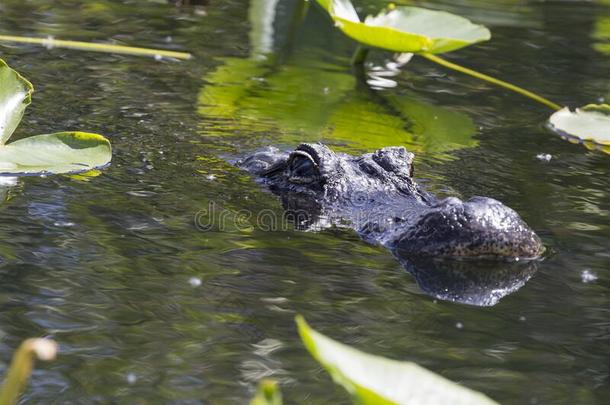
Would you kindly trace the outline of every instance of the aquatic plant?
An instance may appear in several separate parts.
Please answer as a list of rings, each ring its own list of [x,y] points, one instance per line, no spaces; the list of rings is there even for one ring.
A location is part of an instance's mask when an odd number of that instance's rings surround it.
[[[41,338],[32,338],[24,341],[19,347],[13,357],[12,361],[0,390],[0,405],[11,405],[17,403],[20,395],[25,387],[32,372],[35,360],[49,361],[54,359],[58,350],[57,343],[53,340]]]
[[[599,105],[591,104],[581,108],[577,108],[573,111],[566,107],[556,112],[551,116],[547,125],[550,129],[571,142],[577,143],[581,143],[589,149],[600,149],[610,154],[610,105],[606,104]]]
[[[250,405],[282,405],[283,401],[280,389],[277,381],[269,379],[264,379],[259,383],[255,397],[251,400]]]
[[[83,132],[60,132],[34,136],[7,143],[22,119],[26,107],[30,104],[33,91],[32,84],[0,59],[0,175],[30,175],[52,173],[72,173],[86,171],[107,165],[110,161],[112,156],[110,142],[104,137],[98,134]]]
[[[365,353],[333,340],[311,328],[302,316],[297,316],[296,321],[299,333],[304,344],[312,356],[329,372],[336,383],[342,386],[349,392],[356,403],[363,404],[397,404],[438,404],[491,405],[497,403],[483,394],[452,382],[414,363],[397,361]]]
[[[373,47],[395,52],[406,52],[416,54],[444,67],[463,73],[515,92],[534,100],[556,111],[564,111],[559,116],[555,114],[548,126],[551,130],[559,129],[560,135],[584,143],[590,147],[596,147],[608,153],[610,140],[607,134],[610,130],[608,114],[599,112],[607,110],[604,106],[590,105],[574,112],[564,109],[560,105],[526,89],[451,62],[439,57],[438,54],[453,51],[483,41],[489,40],[491,36],[489,30],[484,26],[474,24],[465,18],[445,12],[416,7],[391,5],[376,16],[367,16],[362,22],[350,0],[317,0],[318,4],[325,10],[338,28],[345,34],[359,43],[351,62],[357,66],[362,66],[367,56],[369,47]],[[558,116],[563,117],[570,113],[570,126],[557,127]],[[605,119],[599,119],[600,114],[605,114]]]

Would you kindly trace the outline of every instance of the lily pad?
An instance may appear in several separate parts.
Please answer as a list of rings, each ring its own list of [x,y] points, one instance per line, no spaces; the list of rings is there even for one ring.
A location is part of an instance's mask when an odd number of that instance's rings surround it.
[[[31,83],[24,78],[17,72],[9,67],[4,61],[0,59],[0,145],[4,145],[8,140],[20,122],[24,113],[26,107],[30,104],[33,87]]]
[[[381,11],[377,16],[367,16],[363,23],[359,18],[355,9],[349,0],[318,0],[319,4],[325,9],[338,27],[348,36],[365,45],[384,49],[395,52],[428,53],[434,54],[452,51],[479,42],[489,40],[491,35],[488,29],[481,25],[474,24],[467,19],[450,13],[409,6],[400,6]]]
[[[101,135],[82,132],[61,132],[57,133],[41,135],[25,138],[0,147],[0,174],[27,174],[62,173],[71,173],[84,171],[103,166],[109,163],[111,159],[111,147],[109,141]]]
[[[332,376],[335,382],[343,386],[354,398],[358,404],[459,404],[469,405],[498,404],[482,394],[452,382],[411,362],[401,362],[367,354],[335,341],[313,330],[302,317],[298,316],[296,320],[301,338],[307,348],[314,358],[322,364]]]
[[[610,146],[610,105],[606,104],[597,105],[591,104],[581,108],[577,108],[573,111],[566,107],[554,113],[550,118],[548,122],[548,126],[551,130],[568,139],[587,144],[592,143],[604,147]]]
[[[107,165],[111,159],[111,147],[109,141],[101,135],[82,132],[63,132],[29,137],[7,144],[7,142],[15,130],[22,118],[26,107],[30,104],[33,87],[30,82],[8,66],[4,61],[0,60],[0,175],[27,175],[53,173],[70,173],[81,172]]]

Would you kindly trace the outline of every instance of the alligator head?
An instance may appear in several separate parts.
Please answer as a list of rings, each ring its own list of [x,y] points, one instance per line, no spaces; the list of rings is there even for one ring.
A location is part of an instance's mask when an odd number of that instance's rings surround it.
[[[401,257],[537,259],[545,251],[541,241],[513,209],[492,198],[474,197],[466,201],[453,197],[439,200],[422,189],[413,178],[413,154],[402,147],[388,147],[360,156],[336,153],[321,144],[302,144],[291,152],[281,152],[274,147],[257,152],[237,164],[256,175],[276,193],[281,196],[286,207],[306,215],[308,227],[320,228],[328,224],[352,227],[367,241],[383,244]]]

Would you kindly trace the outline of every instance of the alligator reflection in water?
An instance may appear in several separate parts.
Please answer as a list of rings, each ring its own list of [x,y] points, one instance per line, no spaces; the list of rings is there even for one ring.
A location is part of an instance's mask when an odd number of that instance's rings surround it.
[[[419,288],[427,294],[438,299],[480,306],[493,306],[503,297],[517,291],[537,272],[537,262],[533,261],[521,262],[499,262],[487,260],[448,260],[428,258],[407,259],[395,253],[395,256],[409,273],[413,275]]]

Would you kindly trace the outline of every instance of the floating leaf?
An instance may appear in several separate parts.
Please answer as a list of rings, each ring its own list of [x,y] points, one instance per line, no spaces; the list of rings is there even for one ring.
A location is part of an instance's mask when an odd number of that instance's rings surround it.
[[[0,146],[6,143],[20,122],[26,107],[30,104],[33,87],[30,82],[25,79],[17,72],[9,67],[4,61],[0,59]]]
[[[401,6],[382,11],[376,16],[368,16],[362,23],[353,6],[349,0],[318,0],[319,4],[326,10],[335,23],[344,33],[362,44],[395,52],[432,53],[430,54],[449,52],[479,42],[489,40],[491,36],[489,30],[484,26],[474,24],[467,19],[450,13],[415,7]]]
[[[353,397],[356,402],[363,404],[440,404],[466,405],[495,404],[497,403],[482,394],[459,385],[448,380],[413,363],[396,361],[364,353],[337,342],[311,329],[302,316],[297,316],[296,320],[301,339],[314,358],[322,364],[332,376],[335,382],[343,386]]]
[[[101,135],[82,132],[61,132],[52,134],[40,135],[22,139],[0,147],[0,174],[30,174],[53,173],[67,173],[80,172],[107,165],[111,159],[111,147],[109,141]]]
[[[596,105],[591,104],[581,108],[578,108],[573,111],[566,107],[554,113],[549,119],[548,126],[551,130],[557,133],[561,136],[579,142],[583,142],[589,146],[596,146],[591,144],[596,144],[607,150],[610,145],[610,105],[606,104]]]
[[[30,103],[33,86],[17,72],[9,67],[4,61],[0,59],[0,174],[4,175],[58,173],[70,173],[86,171],[106,165],[111,161],[111,149],[109,141],[101,135],[81,132],[62,132],[51,134],[34,136],[6,144],[23,117],[25,109]]]

